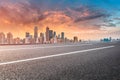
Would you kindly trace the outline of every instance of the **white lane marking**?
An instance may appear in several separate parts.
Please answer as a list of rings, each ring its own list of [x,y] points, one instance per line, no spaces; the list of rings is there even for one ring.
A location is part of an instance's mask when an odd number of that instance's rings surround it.
[[[33,58],[28,59],[20,60],[13,61],[0,63],[0,65],[5,65],[18,63],[23,62],[25,62],[37,60],[49,58],[63,56],[73,54],[79,54],[79,53],[93,51],[100,50],[116,47],[114,46],[106,46],[108,47],[103,47],[90,49],[78,51],[71,52],[58,54],[52,55],[44,56]]]
[[[54,48],[65,47],[69,47],[78,46],[89,45],[93,45],[91,44],[81,44],[79,45],[69,45],[57,46],[49,46],[45,47],[47,46],[43,47],[35,47],[23,48],[18,48],[10,49],[12,48],[6,49],[0,49],[0,51],[10,51],[17,50],[21,50],[34,49],[47,48]]]

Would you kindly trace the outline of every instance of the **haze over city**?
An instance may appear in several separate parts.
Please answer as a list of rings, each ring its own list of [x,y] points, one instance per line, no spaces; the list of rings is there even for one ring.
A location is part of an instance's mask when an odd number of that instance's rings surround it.
[[[120,0],[0,0],[0,80],[120,80]]]
[[[73,39],[73,36],[78,36],[79,39],[90,40],[94,40],[98,39],[98,40],[102,38],[107,37],[119,38],[120,32],[120,19],[119,14],[120,12],[119,1],[109,0],[91,0],[93,1],[87,0],[75,0],[77,1],[71,0],[63,0],[59,1],[55,0],[0,0],[0,16],[1,14],[0,23],[0,32],[4,32],[6,35],[6,33],[11,32],[13,33],[14,37],[18,37],[23,38],[25,37],[25,32],[29,32],[33,35],[34,33],[33,28],[34,30],[34,26],[38,26],[39,30],[39,32],[45,32],[47,26],[51,29],[55,31],[59,34],[62,32],[64,32],[67,38],[68,37],[69,39]]]

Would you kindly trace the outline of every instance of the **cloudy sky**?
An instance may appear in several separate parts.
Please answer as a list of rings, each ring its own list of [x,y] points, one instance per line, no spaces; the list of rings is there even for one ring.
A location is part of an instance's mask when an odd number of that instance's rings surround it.
[[[39,32],[45,32],[45,29],[47,25],[50,29],[56,30],[58,34],[61,32],[65,32],[65,36],[71,39],[74,36],[78,36],[80,40],[81,39],[99,39],[105,37],[110,37],[110,36],[114,38],[120,37],[120,4],[119,6],[120,0],[0,0],[0,32],[5,32],[3,33],[12,32],[15,38],[16,37],[18,36],[22,38],[25,37],[25,32],[30,32],[32,35],[34,26],[38,26],[39,28]]]

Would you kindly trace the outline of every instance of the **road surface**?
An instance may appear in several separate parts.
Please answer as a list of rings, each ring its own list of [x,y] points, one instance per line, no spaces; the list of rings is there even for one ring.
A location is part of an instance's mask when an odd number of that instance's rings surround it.
[[[120,42],[112,42],[110,43],[81,43],[61,44],[54,44],[34,45],[30,45],[4,46],[0,46],[0,80],[120,80]]]

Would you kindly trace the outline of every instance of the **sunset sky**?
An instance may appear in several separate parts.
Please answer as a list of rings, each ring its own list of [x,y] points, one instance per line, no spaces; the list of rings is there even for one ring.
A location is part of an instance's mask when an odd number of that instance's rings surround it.
[[[51,29],[55,30],[58,34],[61,32],[65,32],[65,36],[71,39],[74,36],[78,36],[80,40],[81,39],[87,40],[88,39],[92,40],[93,39],[100,39],[104,37],[110,37],[110,36],[114,38],[120,38],[120,4],[119,6],[120,0],[0,0],[0,32],[5,32],[3,33],[12,32],[15,38],[16,36],[23,38],[25,37],[25,32],[29,32],[32,34],[33,34],[34,26],[38,26],[39,30],[39,34],[41,32],[45,32],[45,28],[48,26]]]

